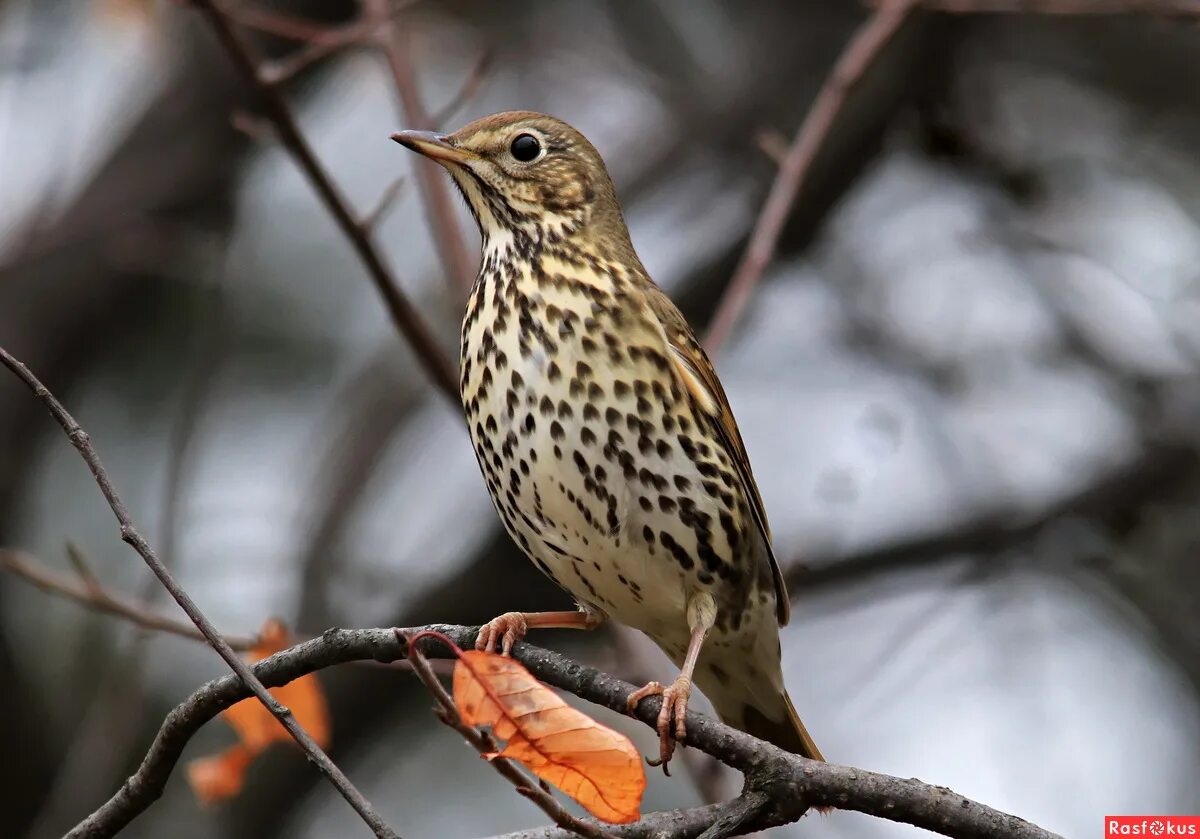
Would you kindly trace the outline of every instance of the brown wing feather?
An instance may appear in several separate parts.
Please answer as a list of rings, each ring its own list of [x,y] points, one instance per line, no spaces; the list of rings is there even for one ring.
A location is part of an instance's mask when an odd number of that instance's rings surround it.
[[[648,306],[661,325],[675,370],[701,413],[708,417],[736,468],[743,490],[749,501],[755,521],[765,544],[774,580],[778,624],[783,627],[790,620],[790,605],[783,577],[772,547],[769,525],[764,505],[751,468],[748,456],[725,392],[707,355],[683,316],[668,297],[656,286],[648,282],[644,290]]]

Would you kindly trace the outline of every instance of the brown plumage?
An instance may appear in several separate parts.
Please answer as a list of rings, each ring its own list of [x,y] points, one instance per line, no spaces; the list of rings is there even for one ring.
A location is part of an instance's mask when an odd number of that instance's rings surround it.
[[[692,676],[725,722],[808,758],[823,759],[792,707],[782,680],[778,630],[789,618],[788,597],[772,548],[767,517],[736,422],[713,366],[679,310],[649,278],[632,245],[610,178],[598,153],[580,133],[557,119],[531,112],[507,112],[475,121],[449,136],[404,131],[393,138],[445,166],[468,202],[483,235],[483,262],[463,319],[460,392],[471,436],[490,493],[508,532],[537,566],[576,598],[579,612],[507,613],[485,626],[477,643],[490,650],[499,640],[505,651],[532,626],[592,627],[609,617],[646,632],[683,670],[667,689],[653,683],[630,697],[631,708],[646,694],[664,694],[659,723],[663,762],[671,755],[670,733],[681,736]]]

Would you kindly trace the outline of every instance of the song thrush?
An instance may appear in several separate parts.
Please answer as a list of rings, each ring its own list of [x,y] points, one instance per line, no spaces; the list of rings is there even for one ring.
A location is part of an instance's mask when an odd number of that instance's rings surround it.
[[[658,724],[664,763],[672,752],[671,730],[680,739],[693,677],[726,723],[802,756],[823,759],[787,697],[781,670],[778,627],[788,622],[790,602],[772,549],[767,519],[736,422],[714,368],[681,313],[648,276],[633,247],[608,173],[598,152],[578,131],[557,119],[531,112],[506,112],[475,121],[450,135],[405,130],[392,138],[446,167],[466,199],[482,233],[482,263],[462,324],[460,390],[470,433],[489,492],[509,534],[534,563],[578,601],[578,612],[506,613],[483,627],[477,646],[491,650],[500,639],[504,653],[531,627],[595,627],[608,616],[645,632],[683,669],[669,688],[652,683],[630,696],[630,708],[648,694],[664,695]]]

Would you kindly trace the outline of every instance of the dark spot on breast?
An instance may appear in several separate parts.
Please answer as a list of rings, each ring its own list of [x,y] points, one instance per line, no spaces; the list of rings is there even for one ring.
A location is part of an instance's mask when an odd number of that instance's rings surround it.
[[[671,552],[675,559],[684,570],[690,570],[695,564],[693,559],[688,553],[674,538],[669,532],[664,530],[660,534],[660,541],[664,548]]]

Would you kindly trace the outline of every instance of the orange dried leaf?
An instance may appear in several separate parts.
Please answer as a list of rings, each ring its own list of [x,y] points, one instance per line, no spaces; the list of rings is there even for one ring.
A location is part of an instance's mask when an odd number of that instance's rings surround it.
[[[235,745],[220,754],[191,761],[187,767],[187,779],[195,795],[202,805],[210,805],[235,796],[239,793],[243,785],[246,768],[254,758],[254,753],[242,745]]]
[[[488,725],[507,746],[495,756],[517,759],[539,777],[557,786],[598,818],[611,823],[627,823],[637,820],[646,779],[640,754],[629,739],[570,706],[512,658],[478,651],[460,652],[453,676],[453,696],[463,720],[471,725]]]
[[[275,741],[293,741],[286,730],[256,698],[248,698],[237,703],[224,711],[221,716],[234,730],[241,742],[222,754],[194,761],[188,765],[188,778],[195,794],[203,804],[235,796],[240,792],[246,768],[258,754]],[[323,692],[314,674],[307,674],[279,688],[270,689],[270,693],[291,710],[295,719],[323,749],[330,741],[330,727],[327,706]],[[248,661],[259,661],[284,649],[290,644],[286,628],[278,621],[270,620],[262,628],[259,643],[249,652]]]

